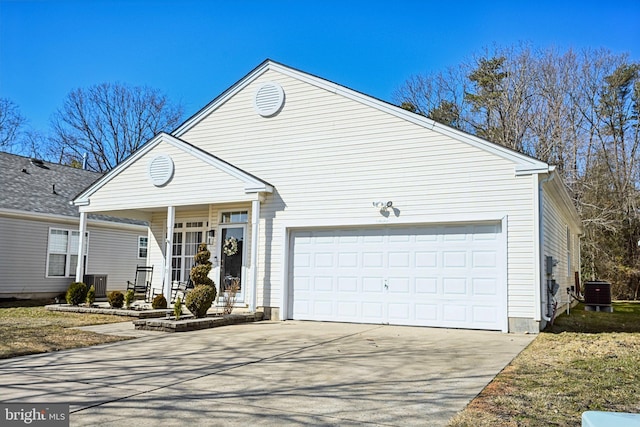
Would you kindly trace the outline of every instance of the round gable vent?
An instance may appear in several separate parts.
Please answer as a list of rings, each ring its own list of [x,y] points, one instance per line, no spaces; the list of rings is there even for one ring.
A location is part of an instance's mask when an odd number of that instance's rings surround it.
[[[280,111],[284,103],[284,92],[282,87],[277,83],[271,81],[260,86],[255,93],[254,102],[254,107],[259,114],[264,117],[269,117],[274,115]]]
[[[150,180],[154,186],[160,187],[167,184],[172,178],[174,171],[174,164],[171,158],[167,155],[163,154],[158,154],[148,162],[148,175]]]

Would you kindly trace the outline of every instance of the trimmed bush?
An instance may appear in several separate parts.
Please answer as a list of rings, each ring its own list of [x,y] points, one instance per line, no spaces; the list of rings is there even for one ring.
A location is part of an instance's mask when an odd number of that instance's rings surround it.
[[[209,261],[211,254],[205,243],[199,243],[198,250],[194,257],[195,263],[190,272],[190,277],[195,286],[200,285],[207,285],[213,287],[215,287],[213,280],[208,277],[208,275],[212,267],[212,263]]]
[[[95,289],[94,285],[91,285],[91,286],[87,292],[86,299],[87,304],[92,305],[95,301]]]
[[[118,291],[113,291],[109,293],[108,298],[109,303],[112,308],[122,308],[124,303],[124,295],[122,292]]]
[[[68,304],[73,305],[78,305],[81,303],[86,301],[87,295],[87,286],[82,282],[72,282],[68,288],[66,295],[66,300]]]
[[[201,318],[206,316],[207,311],[211,306],[217,294],[215,287],[207,285],[199,285],[189,292],[185,298],[185,304],[188,310],[197,318]]]
[[[129,309],[134,299],[135,293],[133,289],[130,289],[125,293],[124,298],[124,303],[126,308]]]
[[[168,305],[166,298],[162,295],[156,295],[153,300],[152,303],[152,308],[155,309],[166,309]]]

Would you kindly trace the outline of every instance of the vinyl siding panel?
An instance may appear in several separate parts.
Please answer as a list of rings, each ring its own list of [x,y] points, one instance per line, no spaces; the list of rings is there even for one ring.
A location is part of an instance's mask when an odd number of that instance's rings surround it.
[[[322,222],[375,224],[426,223],[483,216],[495,218],[508,217],[509,317],[532,317],[534,313],[534,261],[533,228],[534,214],[532,177],[526,176],[516,177],[513,163],[488,152],[328,91],[270,70],[225,103],[186,133],[181,138],[274,185],[274,194],[268,195],[261,208],[260,247],[258,262],[259,294],[258,305],[281,306],[285,235],[282,230],[291,222],[313,226]],[[259,84],[276,80],[286,92],[286,104],[279,115],[264,119],[252,110],[252,97]],[[399,210],[385,219],[372,205],[374,201],[389,201]]]
[[[147,236],[146,229],[142,229],[138,232],[87,227],[90,234],[87,274],[107,274],[107,291],[120,290],[125,292],[128,280],[133,281],[135,276],[135,269],[138,264],[144,265],[147,261],[138,257],[138,236]]]
[[[73,219],[68,221],[60,220],[42,221],[12,217],[0,217],[0,296],[37,297],[38,295],[64,293],[71,282],[75,280],[75,272],[69,277],[46,277],[47,251],[50,228],[78,230],[78,221]],[[116,228],[90,225],[86,228],[89,234],[88,260],[86,270],[90,274],[108,274],[108,289],[123,289],[113,285],[123,280],[131,279],[137,259],[137,236],[145,233],[145,228],[120,230]]]
[[[546,187],[543,191],[543,215],[544,243],[543,250],[545,256],[551,256],[558,262],[554,270],[554,277],[560,288],[554,297],[561,307],[568,302],[568,296],[566,292],[566,288],[575,285],[574,272],[580,270],[579,247],[579,237],[571,218],[561,209],[553,195]]]

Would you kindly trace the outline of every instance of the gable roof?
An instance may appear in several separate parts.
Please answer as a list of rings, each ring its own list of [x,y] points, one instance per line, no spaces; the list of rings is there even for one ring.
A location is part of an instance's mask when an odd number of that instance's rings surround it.
[[[552,172],[555,167],[544,162],[511,149],[442,124],[423,116],[406,110],[394,105],[322,78],[287,66],[269,59],[267,59],[259,65],[178,127],[171,134],[179,138],[216,110],[231,98],[266,72],[272,70],[356,101],[410,122],[492,153],[498,156],[514,162],[516,175],[521,175]]]
[[[267,182],[187,142],[169,134],[161,132],[149,141],[105,175],[86,188],[74,198],[73,204],[77,206],[88,205],[90,201],[90,196],[117,176],[128,167],[146,154],[162,142],[167,143],[180,150],[185,152],[226,173],[238,179],[244,183],[244,189],[246,193],[251,193],[264,192],[271,193],[273,190],[273,186]]]

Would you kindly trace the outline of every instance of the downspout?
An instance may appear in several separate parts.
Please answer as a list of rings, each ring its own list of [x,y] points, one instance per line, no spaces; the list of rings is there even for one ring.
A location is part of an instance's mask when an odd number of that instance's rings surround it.
[[[544,213],[543,190],[543,186],[544,184],[553,180],[555,176],[552,169],[550,175],[538,183],[538,208],[539,252],[539,268],[540,272],[539,277],[539,287],[541,294],[540,302],[541,316],[542,319],[548,322],[552,320],[546,313],[549,300],[549,292],[547,288],[545,279],[544,254]]]

